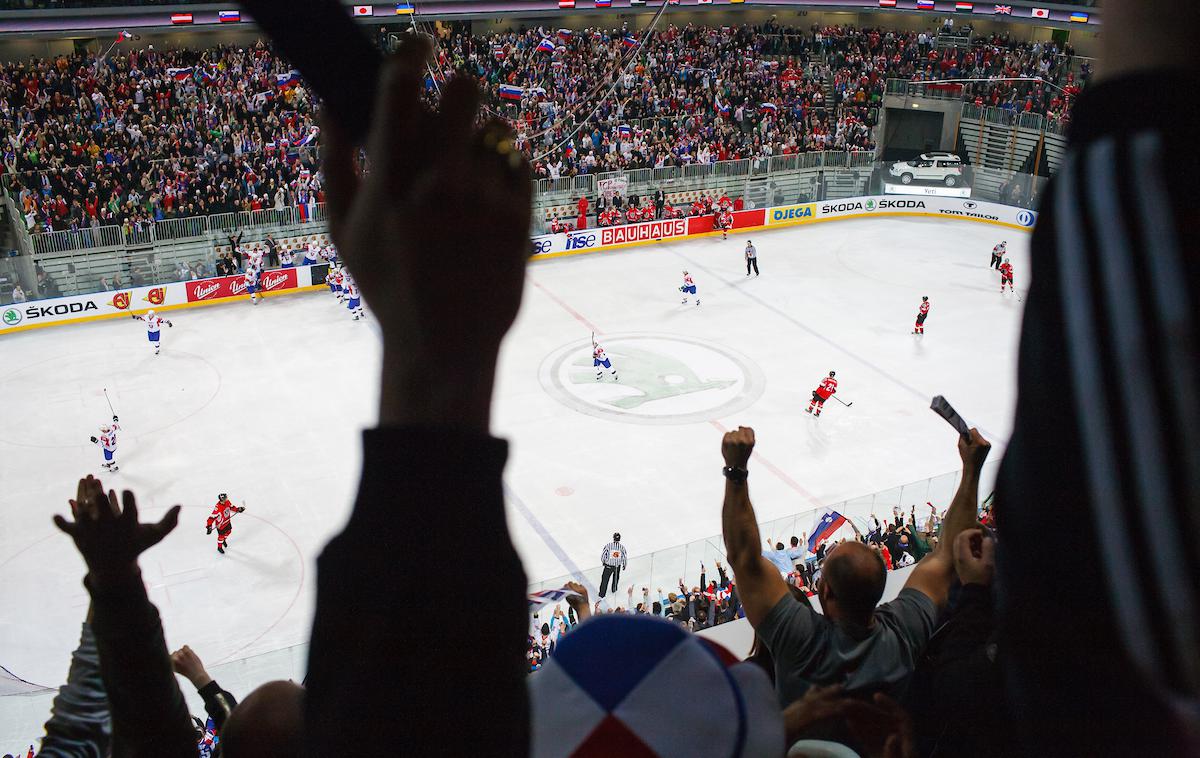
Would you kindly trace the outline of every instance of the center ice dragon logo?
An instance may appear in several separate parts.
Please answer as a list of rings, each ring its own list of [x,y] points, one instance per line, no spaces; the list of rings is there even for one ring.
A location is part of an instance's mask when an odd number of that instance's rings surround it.
[[[683,336],[638,333],[600,336],[599,340],[618,373],[619,380],[615,382],[607,369],[597,381],[589,340],[577,341],[561,347],[544,360],[539,373],[541,383],[548,393],[570,408],[592,416],[639,424],[683,424],[723,417],[749,406],[761,395],[763,388],[762,374],[747,358],[723,346]]]

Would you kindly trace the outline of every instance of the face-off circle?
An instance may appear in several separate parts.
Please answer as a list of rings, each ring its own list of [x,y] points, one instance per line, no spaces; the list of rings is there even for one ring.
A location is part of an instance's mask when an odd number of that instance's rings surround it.
[[[765,383],[762,372],[749,358],[725,346],[685,336],[655,333],[624,333],[603,336],[599,341],[619,378],[614,380],[609,369],[603,369],[597,381],[590,339],[574,341],[557,349],[544,360],[539,369],[539,381],[547,393],[571,409],[593,416],[626,423],[664,425],[695,423],[731,415],[752,405],[763,394]]]

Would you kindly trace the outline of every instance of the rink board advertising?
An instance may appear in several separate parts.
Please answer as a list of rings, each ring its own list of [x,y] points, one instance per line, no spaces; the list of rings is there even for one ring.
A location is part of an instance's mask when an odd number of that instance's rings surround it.
[[[1038,216],[1035,211],[994,203],[961,198],[918,196],[866,196],[734,212],[734,230],[752,230],[875,216],[908,216],[976,221],[1022,230],[1032,230]],[[0,334],[55,324],[67,324],[121,316],[154,308],[168,310],[246,297],[244,277],[236,275],[0,306]],[[712,215],[665,220],[536,236],[531,239],[532,257],[555,257],[714,234]],[[321,265],[265,271],[260,292],[272,294],[323,286],[327,266]]]

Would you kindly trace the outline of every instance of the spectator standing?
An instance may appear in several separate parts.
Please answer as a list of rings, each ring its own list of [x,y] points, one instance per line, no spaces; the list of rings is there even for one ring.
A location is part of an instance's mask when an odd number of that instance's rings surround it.
[[[660,220],[663,216],[663,211],[666,203],[665,196],[665,192],[660,188],[655,191],[654,198],[655,218]]]
[[[23,303],[27,301],[27,297],[23,289],[19,285],[14,285],[12,292],[12,303]]]
[[[602,575],[599,590],[599,597],[604,598],[607,592],[606,588],[611,576],[611,591],[615,594],[618,589],[620,571],[626,567],[627,557],[625,546],[620,542],[621,538],[620,533],[614,533],[612,541],[605,546],[602,551]]]
[[[266,247],[269,266],[271,268],[278,268],[280,263],[279,250],[279,245],[274,239],[272,234],[268,234],[264,241]]]

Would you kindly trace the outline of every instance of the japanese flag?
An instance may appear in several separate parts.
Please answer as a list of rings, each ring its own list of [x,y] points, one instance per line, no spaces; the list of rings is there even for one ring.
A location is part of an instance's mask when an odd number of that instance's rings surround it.
[[[353,8],[353,16],[373,16],[373,6],[367,5],[355,5]]]

